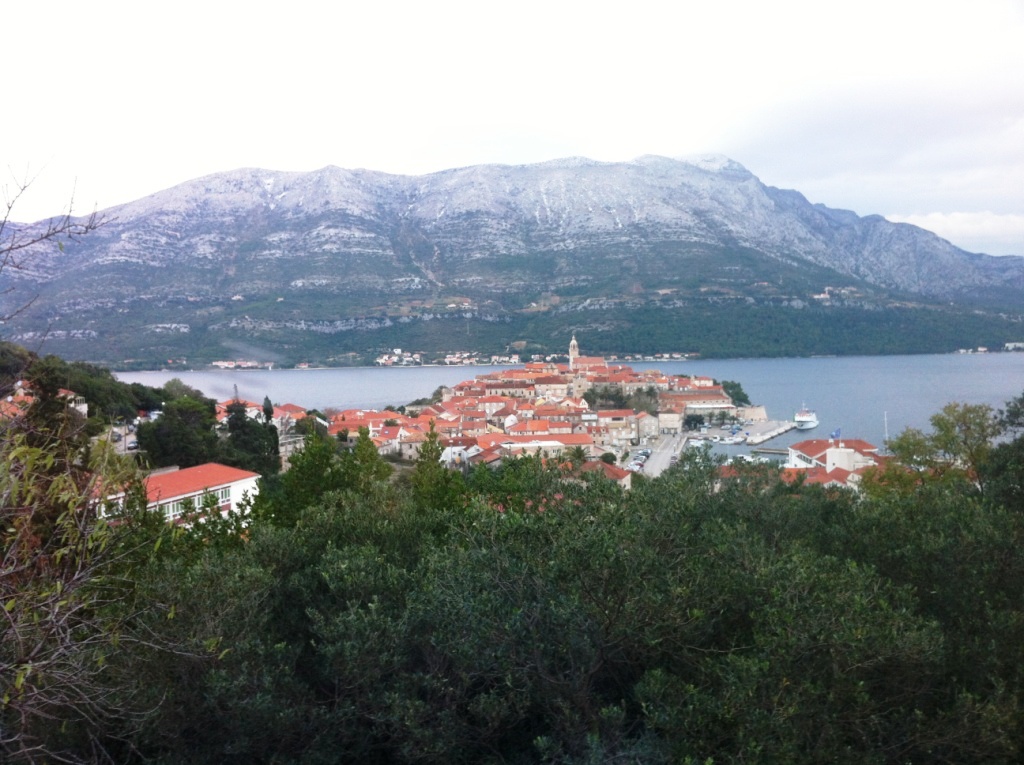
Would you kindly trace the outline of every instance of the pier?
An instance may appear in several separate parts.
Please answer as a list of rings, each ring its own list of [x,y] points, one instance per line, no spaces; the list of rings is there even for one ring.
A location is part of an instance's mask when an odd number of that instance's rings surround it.
[[[753,446],[761,444],[784,433],[796,428],[796,424],[791,421],[765,421],[761,422],[756,422],[744,427],[744,432],[748,434],[746,444]]]

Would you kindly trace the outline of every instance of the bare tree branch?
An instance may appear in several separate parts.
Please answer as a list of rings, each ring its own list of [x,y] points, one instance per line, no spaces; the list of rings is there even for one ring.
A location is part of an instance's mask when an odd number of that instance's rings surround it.
[[[12,216],[16,206],[28,191],[35,178],[15,179],[12,192],[7,185],[3,187],[4,206],[0,220],[0,277],[7,270],[22,270],[30,258],[38,252],[38,248],[48,243],[53,243],[63,252],[64,242],[76,242],[83,236],[105,225],[109,221],[94,210],[89,216],[74,217],[74,190],[64,212],[60,215],[35,224],[18,224],[13,221]],[[27,309],[36,298],[31,298],[5,315],[0,315],[0,321],[8,321]],[[0,296],[11,293],[15,287],[10,286],[0,292]]]

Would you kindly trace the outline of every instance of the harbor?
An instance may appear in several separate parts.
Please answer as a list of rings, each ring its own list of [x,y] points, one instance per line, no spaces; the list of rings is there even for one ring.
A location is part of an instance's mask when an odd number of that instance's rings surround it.
[[[686,436],[684,445],[694,447],[707,443],[726,446],[733,445],[756,446],[764,443],[796,428],[796,423],[792,421],[780,421],[764,420],[749,423],[744,425],[733,435],[722,435],[708,431]]]

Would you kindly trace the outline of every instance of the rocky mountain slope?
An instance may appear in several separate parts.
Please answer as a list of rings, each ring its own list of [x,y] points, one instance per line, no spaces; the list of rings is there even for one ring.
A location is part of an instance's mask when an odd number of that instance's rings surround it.
[[[824,292],[873,300],[905,298],[972,302],[1019,310],[1024,307],[1024,258],[972,255],[920,228],[811,204],[800,193],[767,187],[738,163],[716,156],[687,161],[649,156],[621,164],[573,158],[526,166],[477,166],[412,177],[330,167],[304,174],[244,169],[201,178],[104,212],[108,224],[79,242],[33,251],[20,268],[0,272],[4,314],[33,296],[35,303],[9,326],[15,333],[84,332],[100,338],[114,329],[172,333],[246,325],[250,330],[339,331],[373,322],[427,318],[453,310],[491,318],[516,312],[554,310],[579,301],[649,301],[713,295],[759,300],[807,300]]]

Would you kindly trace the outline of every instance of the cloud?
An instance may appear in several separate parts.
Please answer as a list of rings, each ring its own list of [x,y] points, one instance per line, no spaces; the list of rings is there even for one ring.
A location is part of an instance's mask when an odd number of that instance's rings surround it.
[[[59,212],[75,191],[77,210],[125,202],[201,175],[247,166],[298,171],[333,165],[414,174],[471,164],[536,162],[575,154],[612,162],[651,153],[677,157],[704,152],[727,153],[769,184],[800,190],[813,201],[866,213],[986,212],[1007,216],[1024,208],[1024,7],[1016,0],[902,0],[863,0],[855,6],[799,0],[669,4],[640,0],[627,8],[568,0],[556,3],[524,0],[512,7],[459,0],[326,5],[300,0],[286,10],[258,1],[239,14],[234,4],[182,0],[171,14],[162,6],[111,0],[100,8],[78,3],[55,17],[46,3],[9,3],[7,27],[27,31],[5,40],[8,61],[30,62],[5,80],[5,100],[13,109],[0,142],[0,181],[42,173],[14,214],[25,221]]]
[[[933,232],[966,250],[994,255],[1024,255],[1024,214],[999,214],[987,212],[958,212],[948,213],[936,212],[912,215],[886,215],[887,219],[893,222],[909,223]]]

